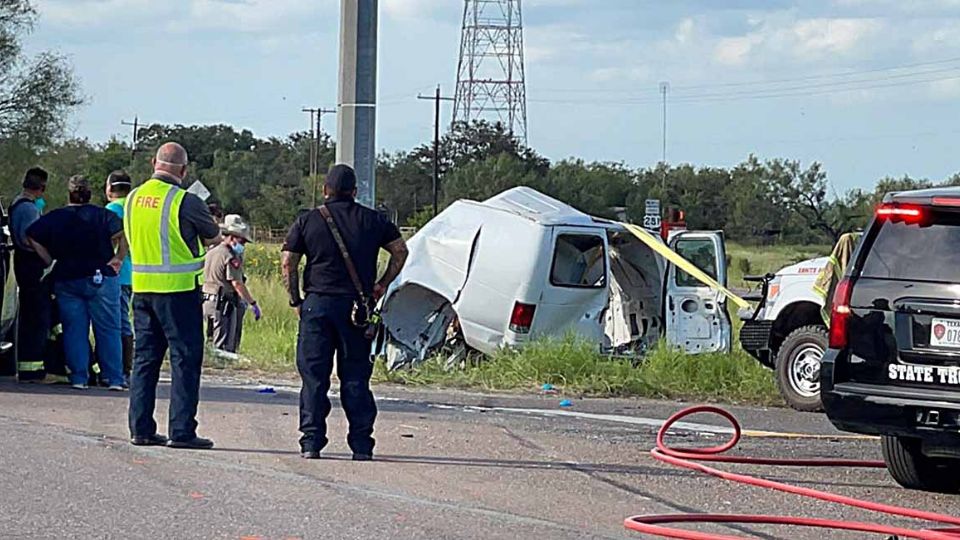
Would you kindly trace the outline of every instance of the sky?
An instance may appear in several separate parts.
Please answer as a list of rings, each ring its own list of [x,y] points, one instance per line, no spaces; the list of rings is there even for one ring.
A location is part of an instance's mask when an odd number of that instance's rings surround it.
[[[871,187],[880,177],[909,175],[939,180],[960,171],[956,141],[960,128],[960,0],[523,0],[529,145],[553,161],[575,156],[590,161],[622,162],[633,167],[653,166],[661,159],[663,123],[659,84],[668,81],[667,162],[704,166],[733,166],[751,155],[823,162],[835,192]],[[258,137],[281,136],[309,127],[302,106],[336,108],[339,6],[338,0],[35,0],[41,19],[26,43],[28,51],[54,50],[71,59],[88,101],[70,120],[70,135],[103,142],[113,136],[129,139],[131,129],[120,124],[137,116],[147,123],[190,124],[223,123],[252,130]],[[432,138],[433,103],[417,100],[418,93],[431,93],[439,82],[447,96],[455,89],[463,0],[380,0],[378,147],[391,153],[427,142]],[[324,132],[336,131],[334,117],[325,116]],[[443,123],[450,121],[451,108],[445,104]]]

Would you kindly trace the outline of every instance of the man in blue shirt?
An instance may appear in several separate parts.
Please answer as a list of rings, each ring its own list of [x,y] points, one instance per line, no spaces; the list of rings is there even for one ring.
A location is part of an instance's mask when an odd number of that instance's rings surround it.
[[[132,261],[128,255],[124,260],[119,272],[120,294],[120,314],[123,369],[125,376],[128,380],[132,366],[134,339],[134,334],[131,322],[130,311],[132,296]],[[128,174],[122,169],[109,174],[106,181],[106,196],[109,202],[105,208],[114,213],[122,220],[124,215],[124,206],[126,198],[132,189],[132,183]]]
[[[25,173],[22,193],[16,197],[9,208],[10,230],[14,246],[14,271],[18,287],[19,318],[16,338],[18,378],[21,382],[36,382],[44,379],[51,366],[45,364],[44,354],[51,326],[52,307],[50,286],[43,278],[46,265],[27,240],[26,230],[40,218],[45,205],[44,194],[49,174],[41,168],[32,168]]]
[[[68,181],[69,205],[42,217],[27,229],[27,238],[37,254],[48,266],[56,262],[51,272],[63,327],[64,345],[71,384],[76,389],[87,389],[90,349],[89,336],[91,321],[97,345],[97,354],[103,380],[110,390],[121,391],[127,388],[123,376],[120,330],[120,286],[117,274],[128,251],[122,221],[113,213],[103,208],[89,204],[92,194],[88,180],[81,176],[74,176]]]

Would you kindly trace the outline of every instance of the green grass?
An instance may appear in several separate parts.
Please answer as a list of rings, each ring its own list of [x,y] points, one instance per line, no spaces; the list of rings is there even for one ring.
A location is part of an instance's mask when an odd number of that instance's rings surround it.
[[[808,259],[827,255],[832,251],[832,246],[823,245],[801,246],[782,245],[778,246],[748,246],[730,242],[726,242],[726,250],[730,265],[728,269],[728,282],[731,287],[744,288],[751,285],[743,281],[743,275],[762,275],[768,272],[775,272],[784,267]]]
[[[780,403],[779,397],[770,373],[741,351],[730,354],[687,355],[663,345],[653,350],[635,365],[631,360],[606,357],[599,353],[594,345],[568,338],[567,339],[532,343],[520,350],[505,350],[485,359],[477,359],[465,370],[445,370],[441,359],[430,360],[414,369],[389,372],[379,363],[375,378],[380,381],[415,386],[439,386],[490,391],[519,391],[538,392],[545,383],[553,385],[561,394],[585,396],[675,398],[767,404]]]
[[[631,361],[604,357],[593,345],[567,340],[534,343],[520,350],[505,350],[489,358],[472,361],[468,369],[446,371],[439,360],[431,360],[414,369],[388,373],[382,362],[378,364],[374,377],[375,382],[497,391],[538,392],[544,383],[552,384],[567,395],[681,398],[688,399],[766,404],[781,403],[771,373],[736,346],[731,354],[686,355],[664,345],[659,346],[635,365]],[[297,318],[287,304],[287,298],[279,277],[279,246],[260,245],[248,256],[249,286],[264,310],[264,319],[256,323],[248,313],[239,361],[212,360],[214,366],[282,374],[294,373],[297,329]],[[730,282],[734,287],[743,286],[741,258],[749,260],[751,274],[774,271],[791,263],[824,254],[830,250],[825,246],[802,247],[784,246],[758,248],[728,243],[728,253],[731,257]]]

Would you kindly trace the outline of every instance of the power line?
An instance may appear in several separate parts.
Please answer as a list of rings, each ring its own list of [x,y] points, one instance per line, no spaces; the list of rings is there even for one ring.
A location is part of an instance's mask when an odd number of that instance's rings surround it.
[[[311,139],[310,152],[310,176],[312,183],[312,201],[313,207],[317,207],[317,200],[319,177],[319,161],[321,128],[322,118],[324,114],[335,114],[337,110],[318,108],[302,108],[302,112],[310,114],[310,135]]]
[[[817,95],[897,87],[946,81],[960,79],[960,69],[938,71],[950,72],[946,76],[888,82],[897,77],[888,77],[869,80],[853,81],[749,91],[678,95],[672,100],[677,103],[707,103],[723,101],[731,101]],[[629,105],[656,104],[662,101],[660,97],[656,98],[587,99],[539,99],[535,98],[528,100],[535,103],[580,104],[585,103],[616,105],[614,106]],[[912,76],[925,74],[921,73]]]
[[[956,63],[960,62],[960,56],[936,61],[920,62],[868,69],[822,74],[817,74],[795,77],[767,80],[757,79],[750,81],[745,81],[688,85],[672,85],[672,89],[678,91],[733,87],[771,85],[837,78],[852,77],[869,74]],[[566,93],[654,93],[653,89],[640,90],[632,89],[613,89],[607,88],[585,89],[545,89],[540,91]]]
[[[441,86],[437,84],[435,96],[428,96],[418,95],[417,98],[421,100],[433,100],[435,104],[434,139],[433,158],[433,205],[434,217],[439,213],[439,157],[440,135],[440,107],[441,101],[456,101],[451,97],[442,97]]]
[[[138,137],[139,131],[139,121],[138,116],[135,116],[133,123],[121,120],[121,125],[132,126],[131,158],[131,159],[135,158],[137,152],[139,139]]]

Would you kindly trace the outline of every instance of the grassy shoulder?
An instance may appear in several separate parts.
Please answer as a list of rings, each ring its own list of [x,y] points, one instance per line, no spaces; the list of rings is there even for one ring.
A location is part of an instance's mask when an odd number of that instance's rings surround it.
[[[630,360],[610,358],[600,354],[593,346],[572,340],[532,343],[521,350],[507,350],[473,363],[464,370],[446,370],[440,361],[432,360],[410,370],[389,372],[379,363],[374,376],[376,382],[495,391],[538,392],[543,384],[553,384],[562,394],[619,397],[645,397],[770,404],[781,403],[772,374],[736,346],[731,354],[687,355],[666,346],[660,346],[634,365]],[[288,305],[274,257],[279,255],[279,249],[265,246],[247,258],[255,270],[250,272],[248,285],[264,311],[264,319],[256,322],[247,314],[240,360],[211,359],[210,365],[282,375],[294,373],[298,320]],[[756,252],[756,248],[732,246],[730,253],[762,261],[764,267],[787,264],[788,260],[810,254],[778,249],[778,256]]]
[[[603,356],[592,345],[572,339],[531,343],[520,350],[503,350],[492,356],[475,361],[464,370],[446,370],[441,360],[430,360],[410,370],[388,371],[379,363],[375,376],[377,381],[416,386],[439,386],[490,391],[510,391],[539,392],[543,384],[551,384],[560,394],[569,395],[607,397],[638,397],[703,400],[759,404],[781,404],[771,373],[741,351],[725,354],[688,355],[663,345],[637,361]]]

